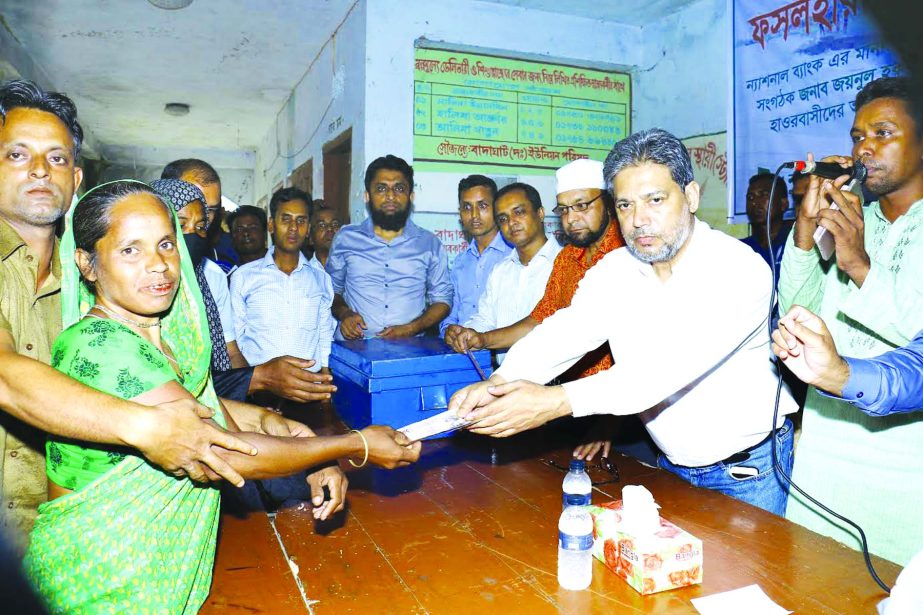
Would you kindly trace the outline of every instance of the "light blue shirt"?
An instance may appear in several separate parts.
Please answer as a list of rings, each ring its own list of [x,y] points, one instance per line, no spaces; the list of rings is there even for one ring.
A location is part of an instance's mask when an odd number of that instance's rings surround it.
[[[327,367],[336,322],[331,313],[333,290],[330,278],[324,270],[300,255],[298,264],[291,274],[286,274],[277,267],[273,259],[274,247],[262,258],[241,266],[231,275],[230,294],[234,317],[234,328],[238,345],[243,355],[251,365],[258,365],[277,357],[287,355],[316,361],[310,371],[317,371],[322,367]]]
[[[486,288],[488,278],[496,265],[500,262],[512,251],[512,247],[505,242],[501,233],[497,232],[494,238],[482,254],[478,250],[476,240],[472,239],[467,249],[455,258],[451,273],[451,280],[454,290],[452,308],[449,316],[440,324],[440,335],[444,336],[447,327],[454,324],[464,324],[477,312],[478,303]]]
[[[842,398],[870,415],[877,416],[908,412],[923,409],[923,330],[913,338],[909,344],[870,359],[845,358],[850,370],[849,379],[842,392]]]
[[[447,257],[442,244],[434,234],[419,227],[408,219],[402,234],[388,242],[375,235],[371,219],[367,219],[360,224],[344,226],[334,237],[326,267],[331,278],[334,292],[342,296],[351,309],[362,316],[367,326],[365,337],[377,336],[385,327],[406,324],[417,318],[433,303],[452,305],[453,292],[448,269]],[[344,339],[337,329],[336,339]]]

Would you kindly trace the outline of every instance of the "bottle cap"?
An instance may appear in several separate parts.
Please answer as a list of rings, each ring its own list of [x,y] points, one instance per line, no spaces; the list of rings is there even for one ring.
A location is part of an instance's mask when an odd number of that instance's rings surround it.
[[[569,467],[570,471],[585,471],[585,461],[580,459],[571,459]]]

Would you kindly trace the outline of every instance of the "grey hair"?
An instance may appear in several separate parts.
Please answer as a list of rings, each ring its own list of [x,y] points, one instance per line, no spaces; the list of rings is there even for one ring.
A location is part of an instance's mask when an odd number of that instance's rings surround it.
[[[669,168],[673,179],[681,188],[685,188],[694,178],[691,160],[687,149],[677,137],[662,129],[655,128],[635,133],[616,143],[604,162],[604,173],[609,191],[613,191],[613,177],[624,168],[650,162],[663,165]]]

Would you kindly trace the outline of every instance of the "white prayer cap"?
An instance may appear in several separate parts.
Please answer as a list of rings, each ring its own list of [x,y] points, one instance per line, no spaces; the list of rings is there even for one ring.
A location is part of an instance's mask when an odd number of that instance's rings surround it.
[[[575,160],[560,168],[555,172],[557,195],[571,190],[596,188],[605,190],[606,184],[603,175],[603,163],[598,161],[584,158]]]

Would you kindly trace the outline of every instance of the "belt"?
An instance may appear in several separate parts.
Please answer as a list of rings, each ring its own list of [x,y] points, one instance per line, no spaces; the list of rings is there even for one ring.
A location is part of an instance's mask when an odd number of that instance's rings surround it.
[[[718,463],[729,464],[739,463],[747,460],[750,458],[750,452],[753,451],[762,446],[773,436],[776,430],[773,430],[768,436],[761,441],[739,452],[733,454]]]

